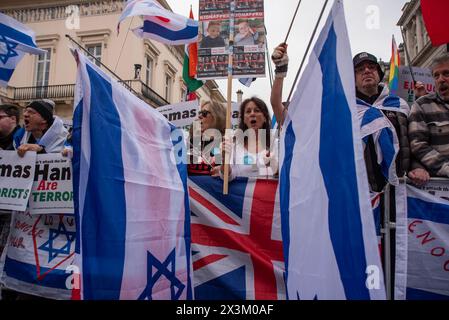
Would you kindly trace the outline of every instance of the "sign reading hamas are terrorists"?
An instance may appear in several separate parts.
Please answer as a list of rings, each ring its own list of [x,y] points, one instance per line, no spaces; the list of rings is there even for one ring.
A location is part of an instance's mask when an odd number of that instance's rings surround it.
[[[199,29],[198,58],[197,79],[209,79],[226,78],[228,75],[228,59],[231,48],[229,44],[230,40],[230,23],[234,16],[234,33],[233,62],[232,73],[234,78],[253,78],[265,76],[265,50],[266,36],[264,24],[264,5],[263,0],[199,0]],[[232,2],[235,6],[230,6]]]
[[[15,151],[0,151],[0,209],[6,210],[25,211],[27,206],[28,200],[30,195],[30,191],[33,181],[35,167],[36,153],[34,152],[27,152],[23,158],[19,157]]]
[[[31,214],[74,214],[73,197],[72,174],[71,160],[59,154],[44,154],[37,156],[35,168],[34,182],[32,187],[29,204]]]

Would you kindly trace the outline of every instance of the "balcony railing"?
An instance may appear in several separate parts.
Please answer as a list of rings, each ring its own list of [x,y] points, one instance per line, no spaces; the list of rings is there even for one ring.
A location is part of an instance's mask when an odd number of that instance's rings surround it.
[[[12,98],[15,100],[22,100],[28,101],[38,99],[72,99],[74,96],[75,84],[66,84],[64,85],[55,85],[36,87],[26,87],[12,88]],[[169,104],[170,103],[145,84],[140,80],[126,80],[122,82],[126,88],[137,93],[137,94],[142,96],[146,102],[157,107]]]
[[[170,103],[145,84],[144,83],[140,81],[141,83],[141,91],[144,97],[148,98],[159,106],[164,106],[170,104]]]
[[[58,85],[35,87],[28,87],[14,88],[13,93],[13,100],[25,100],[46,99],[69,98],[73,98],[75,85],[73,84],[67,84],[63,85]]]

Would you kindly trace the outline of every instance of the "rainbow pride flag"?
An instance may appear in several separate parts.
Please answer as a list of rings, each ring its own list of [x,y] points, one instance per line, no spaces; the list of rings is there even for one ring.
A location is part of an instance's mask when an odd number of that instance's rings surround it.
[[[392,54],[390,64],[389,88],[391,94],[397,94],[399,82],[399,73],[400,59],[397,45],[394,37],[393,35],[392,42]]]

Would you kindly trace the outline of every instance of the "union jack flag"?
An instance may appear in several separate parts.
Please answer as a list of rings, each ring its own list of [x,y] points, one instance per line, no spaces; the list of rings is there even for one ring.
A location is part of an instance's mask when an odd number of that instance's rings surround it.
[[[189,189],[192,217],[191,224],[192,246],[195,294],[195,298],[199,300],[214,300],[218,299],[229,300],[270,300],[285,299],[284,265],[277,181],[245,178],[238,178],[229,184],[229,196],[222,195],[223,183],[220,179],[216,179],[206,176],[189,177]]]

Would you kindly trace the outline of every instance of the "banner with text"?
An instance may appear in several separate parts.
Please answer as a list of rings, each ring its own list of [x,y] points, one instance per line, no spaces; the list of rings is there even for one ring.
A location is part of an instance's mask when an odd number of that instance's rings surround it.
[[[449,198],[449,192],[446,190],[446,195],[442,197],[442,190],[437,197],[426,191],[407,185],[407,208],[404,212],[398,211],[396,217],[396,227],[397,231],[396,242],[396,268],[395,299],[400,300],[449,300],[449,202],[443,198]],[[432,186],[433,182],[430,182],[427,188],[438,190],[440,186]]]
[[[35,177],[30,196],[29,205],[31,214],[74,214],[72,175],[72,168],[70,159],[59,154],[44,154],[37,156],[35,170]]]
[[[178,128],[188,130],[194,121],[198,119],[198,112],[200,108],[199,101],[195,101],[183,102],[181,103],[163,106],[156,109],[173,124]],[[231,123],[233,128],[238,127],[239,121],[239,110],[240,104],[236,103],[232,103]]]
[[[415,100],[415,98],[411,91],[414,90],[414,86],[413,77],[417,81],[419,81],[423,83],[428,93],[435,93],[435,82],[433,78],[431,70],[427,68],[412,67],[413,79],[410,72],[410,67],[406,66],[400,66],[399,69],[399,83],[398,90],[397,94],[406,101],[410,106]]]
[[[35,152],[27,152],[23,158],[19,157],[16,151],[0,151],[0,210],[6,210],[25,211],[27,206],[28,200],[30,196],[30,191],[33,181],[35,168],[36,154]]]
[[[76,225],[74,216],[60,215],[31,215],[28,211],[13,214],[10,233],[8,239],[7,246],[3,253],[0,265],[4,265],[0,281],[5,287],[20,292],[52,299],[70,299],[73,287],[72,280],[72,272],[78,273],[73,264],[76,234]]]

